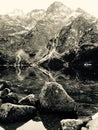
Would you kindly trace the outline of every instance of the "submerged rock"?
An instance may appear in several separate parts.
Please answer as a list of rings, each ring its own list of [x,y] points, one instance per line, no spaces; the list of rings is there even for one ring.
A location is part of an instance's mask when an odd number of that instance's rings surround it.
[[[36,99],[34,94],[31,94],[27,96],[22,98],[23,99],[20,99],[18,103],[24,105],[31,105],[35,106],[37,101],[37,99]]]
[[[26,120],[31,118],[35,116],[36,114],[36,108],[32,106],[22,105],[17,105],[9,103],[4,103],[6,104],[2,104],[0,108],[0,121],[4,123],[12,122],[16,122],[17,121],[18,122]]]
[[[62,130],[80,130],[78,129],[82,127],[79,127],[83,124],[82,120],[78,119],[77,120],[75,119],[63,119],[61,122],[61,126]]]
[[[56,111],[65,112],[69,112],[76,111],[76,104],[74,100],[70,97],[60,84],[59,84],[55,82],[50,82],[46,83],[44,87],[43,87],[39,96],[40,103],[41,107],[47,110]]]

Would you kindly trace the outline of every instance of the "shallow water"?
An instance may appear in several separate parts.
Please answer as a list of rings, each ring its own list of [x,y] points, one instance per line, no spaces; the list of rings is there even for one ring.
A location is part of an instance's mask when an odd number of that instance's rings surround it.
[[[14,68],[6,68],[6,69],[2,67],[1,69],[0,67],[0,79],[7,80],[11,81],[12,83],[16,85],[16,86],[13,87],[13,91],[17,93],[19,96],[24,97],[24,96],[32,93],[38,96],[45,82],[50,82],[52,81],[60,83],[67,92],[76,102],[80,104],[80,108],[79,109],[80,113],[80,117],[85,117],[97,112],[98,110],[98,79],[98,75],[94,73],[89,73],[85,71],[77,71],[67,68],[65,70],[65,68],[59,71],[48,71],[42,68],[36,67],[22,68],[22,69],[18,67],[16,69]],[[43,126],[48,130],[59,130],[60,128],[60,120],[61,120],[68,117],[65,115],[61,115],[57,113],[40,113],[38,117],[35,117],[38,119],[33,119],[38,123],[36,123],[32,125],[33,120],[32,122],[31,120],[25,124],[25,122],[20,123],[16,123],[7,125],[1,124],[1,126],[0,130],[4,130],[2,129],[9,130],[26,130],[26,127],[21,127],[27,125],[32,126],[28,128],[30,129],[28,130],[35,130],[34,127],[38,130],[37,126],[42,125],[39,127],[42,127],[40,130],[42,130]],[[42,123],[39,122],[42,121]]]

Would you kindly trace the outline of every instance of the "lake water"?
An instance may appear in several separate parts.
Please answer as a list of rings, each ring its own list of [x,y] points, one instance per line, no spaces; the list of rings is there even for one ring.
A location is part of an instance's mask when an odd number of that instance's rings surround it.
[[[22,68],[8,68],[0,67],[0,79],[11,81],[14,85],[16,85],[13,89],[13,91],[17,93],[20,97],[23,97],[27,95],[32,93],[38,96],[41,90],[45,83],[46,82],[50,82],[52,81],[60,83],[66,91],[76,102],[80,104],[80,115],[78,116],[86,117],[98,112],[98,75],[95,73],[91,73],[85,70],[85,71],[82,70],[78,71],[67,68],[65,70],[65,68],[59,71],[48,71],[42,68],[36,67],[31,67],[27,68],[25,67],[21,69]],[[26,123],[26,122],[10,124],[8,125],[1,124],[0,130],[27,130],[27,125],[30,127],[28,127],[29,129],[28,130],[44,130],[45,127],[48,130],[59,130],[60,128],[60,121],[65,118],[67,118],[67,116],[66,115],[62,115],[58,113],[40,113],[39,116],[34,119],[34,123],[33,120],[31,120]]]

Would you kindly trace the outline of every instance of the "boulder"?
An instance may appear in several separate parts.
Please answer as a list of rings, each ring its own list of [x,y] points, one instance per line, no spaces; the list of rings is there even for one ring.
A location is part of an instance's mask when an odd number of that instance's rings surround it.
[[[0,91],[0,96],[1,98],[5,97],[9,92],[10,94],[10,89],[6,88],[5,89]]]
[[[92,116],[93,121],[95,119],[98,119],[98,112],[96,113]]]
[[[81,130],[89,130],[85,127],[82,127]]]
[[[6,88],[11,88],[12,84],[10,81],[0,80],[0,90],[2,90]]]
[[[18,121],[16,122],[18,122],[26,120],[31,118],[35,116],[36,114],[36,108],[32,106],[22,105],[17,105],[9,103],[4,103],[6,104],[2,104],[0,108],[0,121],[4,123],[8,122],[6,123],[10,122],[10,123]]]
[[[60,84],[59,84],[55,82],[47,82],[44,87],[43,87],[39,96],[39,100],[40,102],[41,108],[48,110],[55,111],[65,112],[69,112],[76,111],[76,104],[74,100],[70,97]]]
[[[24,105],[31,105],[35,106],[36,104],[37,99],[36,99],[34,94],[31,94],[27,96],[22,98],[23,99],[20,99],[18,103]]]
[[[61,126],[62,130],[79,130],[77,129],[81,128],[82,123],[83,124],[82,120],[78,119],[77,120],[75,119],[63,119],[61,122]]]
[[[5,103],[9,102],[10,103],[14,103],[14,104],[18,103],[19,99],[18,95],[16,93],[12,92],[11,92],[6,95],[2,97],[2,102]]]
[[[86,126],[88,129],[89,130],[98,130],[98,118],[94,119],[88,122]]]
[[[32,120],[30,120],[21,126],[16,129],[19,130],[34,130],[32,129],[37,130],[46,130],[46,129],[41,121],[37,122]]]

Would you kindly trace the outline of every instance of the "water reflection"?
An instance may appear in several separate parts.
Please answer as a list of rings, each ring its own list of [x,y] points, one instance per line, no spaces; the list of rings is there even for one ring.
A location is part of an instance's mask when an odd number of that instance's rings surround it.
[[[93,70],[86,69],[80,69],[64,68],[59,71],[55,71],[55,72],[52,70],[50,71],[40,67],[36,66],[37,67],[28,67],[20,68],[22,67],[12,68],[3,68],[5,67],[0,68],[0,79],[7,80],[11,81],[13,84],[17,85],[17,87],[13,87],[14,92],[15,92],[24,96],[25,93],[25,95],[32,94],[32,93],[38,96],[43,86],[46,82],[56,82],[60,83],[70,96],[78,103],[82,105],[82,106],[80,109],[80,111],[84,112],[82,114],[86,115],[90,115],[98,111],[98,73]],[[61,119],[65,118],[65,115],[59,117],[59,115],[57,114],[52,114],[48,113],[50,114],[40,114],[40,117],[43,123],[43,124],[40,122],[34,123],[32,120],[31,120],[25,124],[24,123],[17,124],[17,123],[13,125],[4,125],[2,126],[2,130],[3,130],[3,127],[6,130],[24,130],[29,128],[29,130],[31,129],[35,129],[35,125],[37,128],[36,127],[37,130],[39,129],[38,126],[41,128],[49,130],[55,130],[59,129],[59,123]],[[28,126],[30,127],[26,128],[28,124],[30,125]]]

